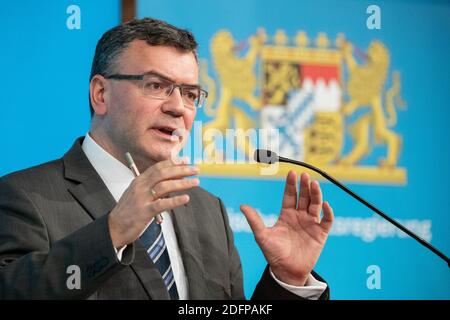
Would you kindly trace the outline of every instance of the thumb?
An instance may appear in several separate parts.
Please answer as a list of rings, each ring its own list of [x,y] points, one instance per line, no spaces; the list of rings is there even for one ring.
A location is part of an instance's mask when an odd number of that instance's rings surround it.
[[[263,221],[259,214],[257,213],[255,209],[250,206],[246,205],[242,205],[241,204],[240,209],[242,211],[246,218],[252,230],[255,235],[261,233],[265,228],[264,222]]]

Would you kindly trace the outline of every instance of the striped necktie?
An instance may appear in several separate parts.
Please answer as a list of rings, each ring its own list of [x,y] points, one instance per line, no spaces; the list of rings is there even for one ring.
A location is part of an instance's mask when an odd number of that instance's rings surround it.
[[[161,226],[156,223],[156,219],[153,220],[146,230],[141,236],[140,239],[144,246],[147,252],[161,274],[166,287],[172,300],[179,300],[178,293],[168,253]]]

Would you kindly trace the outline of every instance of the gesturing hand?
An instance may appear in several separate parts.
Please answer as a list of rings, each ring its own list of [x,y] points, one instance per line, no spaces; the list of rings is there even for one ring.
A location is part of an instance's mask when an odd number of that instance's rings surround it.
[[[109,216],[109,226],[111,237],[113,244],[117,249],[135,241],[145,230],[153,218],[159,213],[186,204],[189,200],[188,194],[176,195],[169,195],[173,192],[178,191],[184,191],[196,186],[200,183],[198,179],[183,179],[186,177],[193,176],[198,173],[198,168],[189,166],[187,160],[177,163],[170,159],[156,163],[150,167],[134,180],[126,190]],[[157,197],[151,194],[151,188],[157,195]]]
[[[300,191],[299,198],[297,194],[297,174],[291,170],[287,177],[280,215],[275,225],[271,227],[265,227],[264,222],[255,209],[247,205],[242,205],[241,210],[244,214],[254,234],[255,238],[274,274],[279,280],[292,285],[303,286],[316,263],[324,246],[333,222],[333,210],[327,202],[322,203],[322,192],[317,181],[311,182],[308,173],[301,174]],[[323,208],[323,218],[319,216]]]

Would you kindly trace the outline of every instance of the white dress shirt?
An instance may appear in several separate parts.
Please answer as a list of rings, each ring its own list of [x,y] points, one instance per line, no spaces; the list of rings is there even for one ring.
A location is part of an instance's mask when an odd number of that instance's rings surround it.
[[[82,149],[93,166],[117,202],[128,187],[134,178],[132,171],[126,166],[110,154],[94,141],[91,136],[87,133],[82,145]],[[188,283],[180,250],[178,244],[172,218],[172,213],[164,211],[162,214],[164,221],[161,225],[169,256],[180,300],[189,299],[188,292]],[[293,286],[282,282],[275,277],[270,269],[270,273],[277,283],[287,290],[295,294],[308,299],[317,299],[325,290],[327,286],[326,283],[317,280],[310,274],[304,287]],[[119,261],[121,259],[122,253],[125,247],[123,247],[117,253]]]

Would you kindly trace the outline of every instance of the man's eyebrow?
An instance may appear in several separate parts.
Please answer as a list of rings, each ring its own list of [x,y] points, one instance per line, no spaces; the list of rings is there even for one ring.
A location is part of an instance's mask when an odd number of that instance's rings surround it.
[[[165,75],[164,75],[159,72],[152,70],[151,70],[144,73],[142,74],[147,75],[155,75],[169,82],[176,83],[176,81],[175,81],[169,77]],[[200,85],[198,83],[192,84],[184,83],[180,83],[183,85],[189,86],[196,87],[200,88]]]

